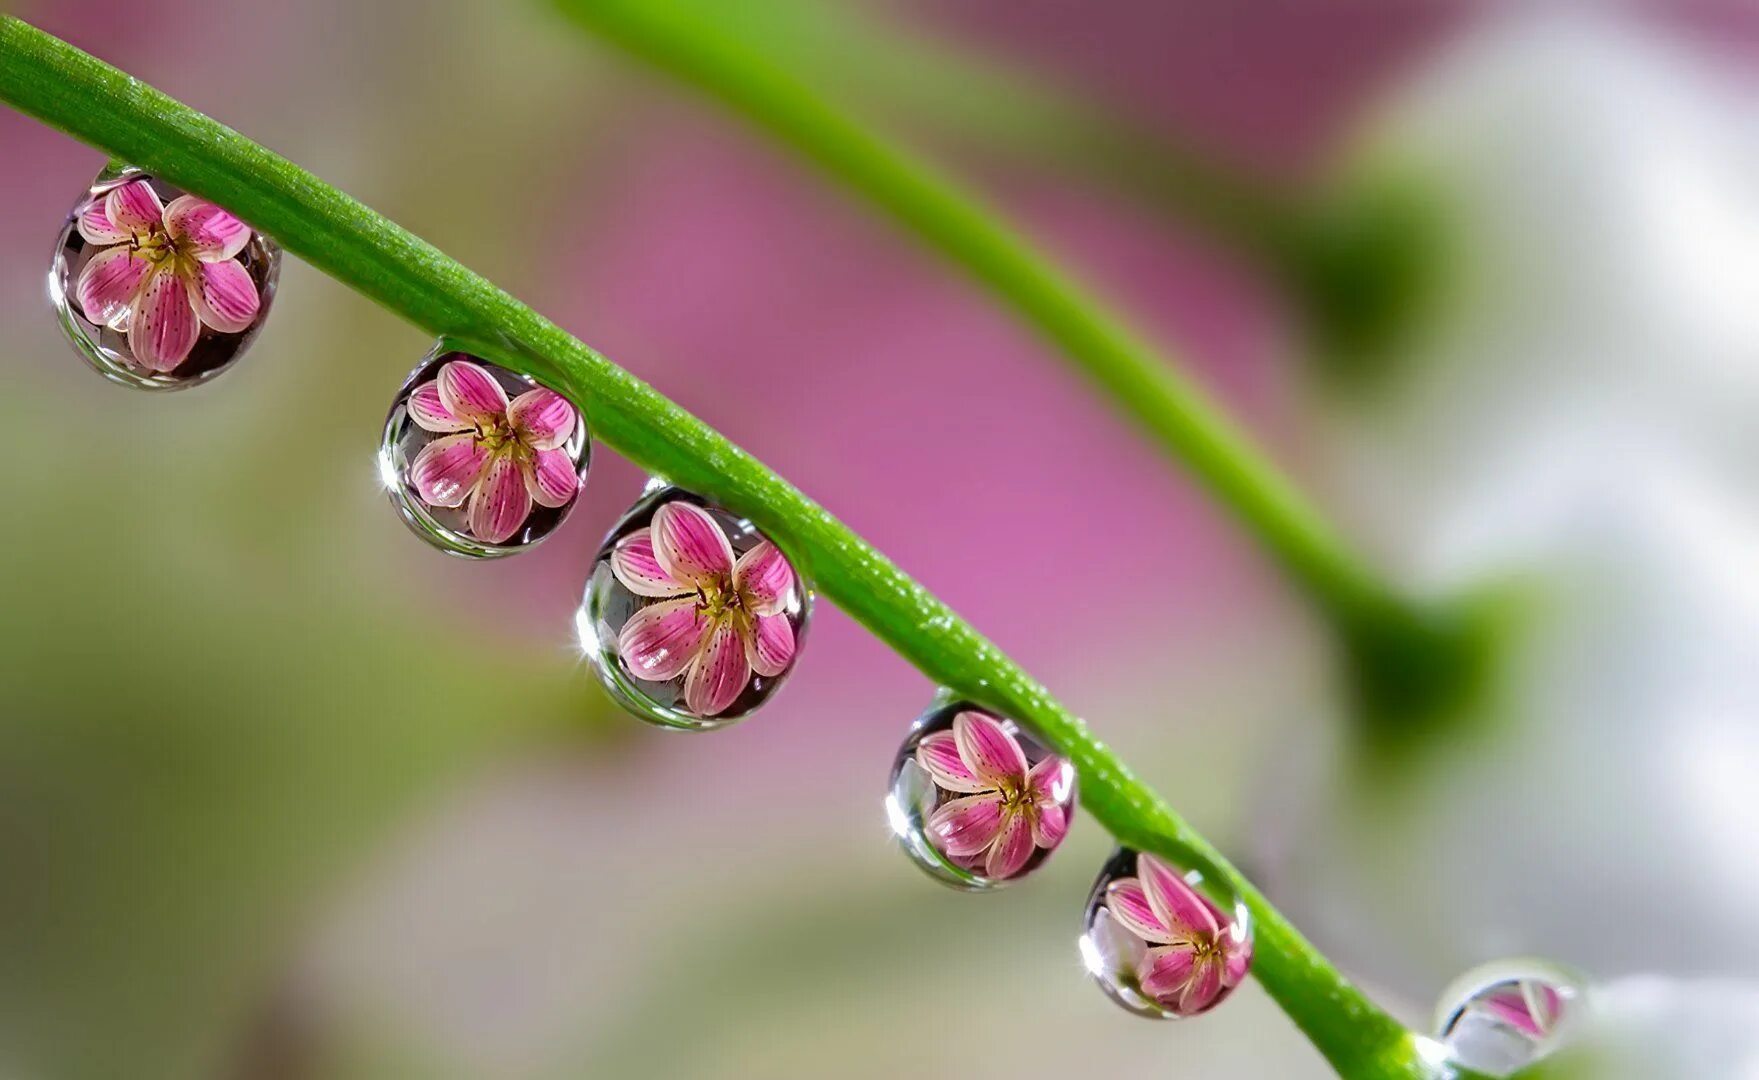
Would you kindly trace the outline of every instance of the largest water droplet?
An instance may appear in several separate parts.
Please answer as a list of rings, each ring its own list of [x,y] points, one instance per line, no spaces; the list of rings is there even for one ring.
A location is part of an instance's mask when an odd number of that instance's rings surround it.
[[[1110,999],[1135,1015],[1174,1020],[1211,1010],[1234,992],[1249,970],[1254,948],[1250,910],[1219,883],[1217,876],[1198,869],[1186,869],[1156,855],[1120,848],[1103,868],[1090,895],[1080,947],[1088,971]]]
[[[610,533],[598,556],[577,621],[582,649],[611,695],[638,717],[671,729],[704,730],[723,726],[750,714],[771,698],[792,671],[810,614],[811,593],[780,549],[747,520],[679,488],[653,486]]]
[[[886,807],[891,826],[906,854],[934,878],[959,889],[982,890],[1010,883],[1036,870],[1063,841],[1069,831],[1076,805],[1076,775],[1071,762],[1053,753],[1019,723],[958,700],[943,697],[915,722],[894,763]]]
[[[1520,959],[1487,964],[1460,977],[1443,993],[1437,1013],[1437,1038],[1448,1048],[1452,1062],[1477,1072],[1496,1077],[1510,1076],[1550,1053],[1560,1042],[1560,1034],[1571,1021],[1581,995],[1581,980],[1561,967],[1540,960]]]
[[[75,204],[58,240],[49,277],[49,294],[67,340],[103,377],[122,385],[149,391],[176,390],[206,382],[233,364],[253,342],[267,315],[274,295],[280,259],[278,246],[220,207],[191,196],[133,167],[113,166],[105,170]]]

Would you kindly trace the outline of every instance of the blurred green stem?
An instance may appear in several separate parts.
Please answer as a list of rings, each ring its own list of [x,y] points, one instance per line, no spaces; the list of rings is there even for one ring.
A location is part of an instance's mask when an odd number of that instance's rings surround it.
[[[665,0],[559,0],[566,13],[616,46],[712,96],[871,202],[983,284],[1049,340],[1070,365],[1093,382],[1173,459],[1183,463],[1314,604],[1341,640],[1353,689],[1370,730],[1422,729],[1459,709],[1481,680],[1485,654],[1484,626],[1468,612],[1408,598],[1376,576],[1340,534],[1208,397],[1092,291],[1065,272],[956,181],[868,130],[759,53]],[[1224,228],[1247,242],[1287,251],[1309,227],[1299,211],[1263,193],[1237,204],[1228,202],[1217,179],[1192,171],[1187,207],[1194,212],[1241,214]]]
[[[0,17],[0,100],[104,151],[236,212],[314,266],[414,323],[561,389],[583,408],[598,437],[639,464],[746,514],[780,543],[822,592],[933,680],[1030,723],[1078,766],[1084,806],[1123,843],[1213,870],[1242,894],[1258,921],[1256,977],[1342,1075],[1371,1079],[1447,1076],[1422,1052],[1434,1045],[1411,1034],[1343,977],[1274,907],[1040,685],[943,604],[815,503],[714,430],[461,264],[300,168],[129,76],[12,17]]]

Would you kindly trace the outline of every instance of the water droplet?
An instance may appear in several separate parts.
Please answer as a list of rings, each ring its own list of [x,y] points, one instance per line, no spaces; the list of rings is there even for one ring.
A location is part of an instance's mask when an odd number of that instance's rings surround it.
[[[1212,1009],[1231,994],[1248,972],[1254,950],[1250,910],[1221,883],[1218,875],[1181,867],[1157,856],[1121,847],[1102,869],[1090,896],[1080,946],[1085,966],[1107,996],[1131,1013],[1151,1018],[1172,1019],[1196,1015]]]
[[[1492,963],[1475,969],[1454,982],[1443,994],[1437,1013],[1437,1037],[1448,1049],[1453,1063],[1490,1076],[1509,1076],[1549,1054],[1560,1042],[1559,1034],[1572,1018],[1582,993],[1582,980],[1561,968],[1541,960],[1521,959]]]
[[[233,364],[254,340],[268,314],[275,291],[280,261],[280,247],[229,213],[129,166],[113,165],[100,174],[73,207],[58,240],[48,281],[49,294],[67,340],[103,377],[119,384],[147,391],[175,390],[205,383]]]
[[[674,486],[651,487],[610,533],[597,557],[576,622],[583,651],[611,695],[636,716],[661,726],[691,731],[723,727],[751,713],[771,697],[791,673],[808,623],[812,594],[783,553],[750,522]]]
[[[1036,870],[1064,840],[1072,823],[1076,801],[1076,773],[1070,761],[1055,754],[1017,721],[982,710],[967,702],[944,695],[914,723],[895,760],[886,805],[890,825],[910,859],[936,879],[957,888],[978,891],[1003,886]]]
[[[502,557],[529,548],[557,529],[575,504],[589,465],[590,437],[584,418],[569,400],[525,376],[473,356],[436,346],[403,384],[387,417],[379,457],[381,479],[403,519],[420,537],[449,554],[481,558]]]

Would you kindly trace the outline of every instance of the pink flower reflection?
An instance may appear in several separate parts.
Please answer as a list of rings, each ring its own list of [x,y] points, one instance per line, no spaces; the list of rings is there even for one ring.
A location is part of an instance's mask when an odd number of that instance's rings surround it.
[[[579,416],[571,403],[554,391],[537,387],[509,401],[498,381],[480,365],[462,359],[443,363],[436,378],[415,388],[408,401],[408,413],[419,427],[442,436],[424,446],[409,467],[409,480],[421,500],[429,506],[451,508],[466,505],[467,528],[474,537],[489,543],[502,543],[519,530],[536,506],[561,508],[576,496],[580,482],[575,463],[564,447],[575,431]]]
[[[1150,945],[1138,963],[1137,976],[1141,992],[1169,1011],[1182,1016],[1196,1015],[1212,1007],[1242,980],[1251,962],[1252,944],[1235,933],[1232,921],[1165,862],[1149,854],[1137,855],[1137,877],[1116,880],[1107,887],[1105,905],[1122,926]]]
[[[75,289],[80,307],[90,321],[127,333],[129,349],[137,363],[153,372],[172,372],[188,358],[204,325],[226,334],[246,331],[260,312],[260,297],[254,280],[237,258],[253,237],[251,229],[225,210],[187,194],[164,206],[149,183],[134,179],[93,200],[80,214],[76,228],[85,240],[102,249],[83,267]]]
[[[956,715],[951,730],[928,735],[917,745],[916,760],[940,789],[962,796],[938,806],[925,825],[932,843],[950,858],[997,881],[1020,874],[1036,848],[1055,849],[1068,833],[1067,807],[1073,780],[1073,767],[1063,758],[1049,755],[1029,769],[1020,742],[995,719],[973,710]]]
[[[644,681],[663,682],[684,677],[684,707],[695,716],[712,717],[729,709],[754,676],[779,677],[790,666],[796,651],[795,631],[786,613],[797,582],[792,567],[774,544],[765,539],[735,561],[728,537],[710,514],[694,504],[673,500],[658,507],[648,528],[620,539],[611,555],[611,568],[618,581],[636,596],[658,600],[636,611],[618,633],[618,652],[631,674]]]

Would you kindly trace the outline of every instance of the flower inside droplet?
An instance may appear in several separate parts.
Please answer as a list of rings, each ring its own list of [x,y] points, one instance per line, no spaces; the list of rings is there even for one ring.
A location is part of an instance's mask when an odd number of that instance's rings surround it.
[[[1513,960],[1489,964],[1465,975],[1444,992],[1438,1015],[1438,1036],[1454,1063],[1489,1076],[1508,1076],[1548,1055],[1558,1044],[1580,994],[1580,981],[1559,967],[1537,960]]]

